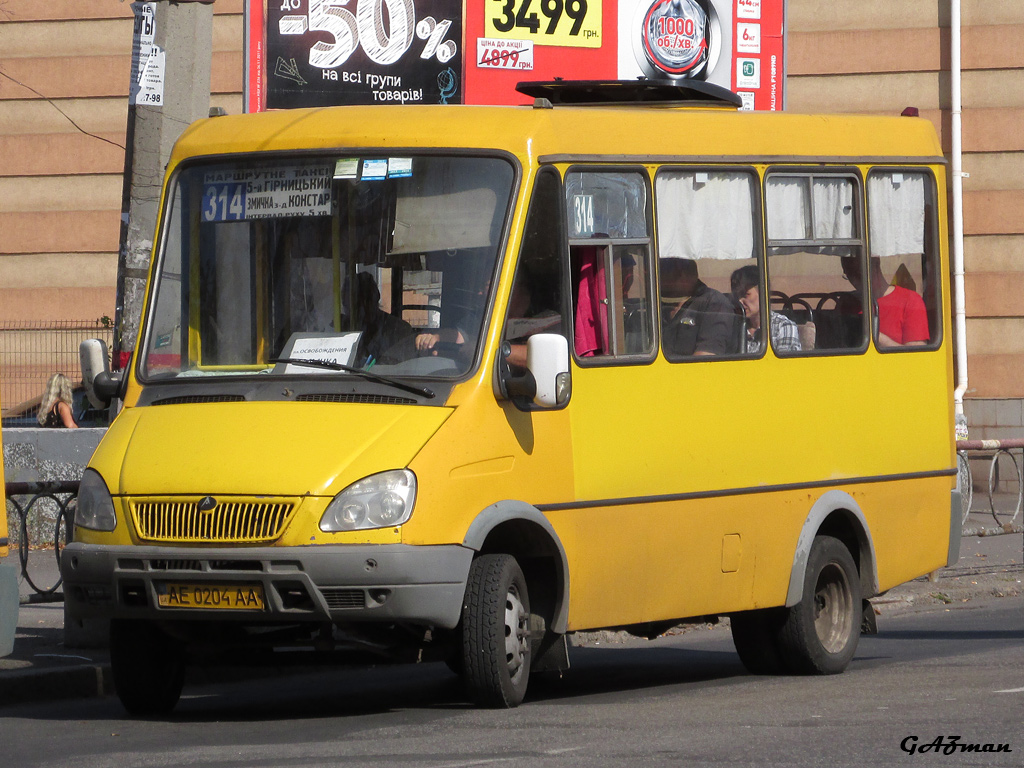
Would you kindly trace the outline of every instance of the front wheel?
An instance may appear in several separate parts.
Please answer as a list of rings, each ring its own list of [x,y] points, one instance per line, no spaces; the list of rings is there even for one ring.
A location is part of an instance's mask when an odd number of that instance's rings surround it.
[[[110,649],[111,671],[115,690],[124,707],[130,714],[138,716],[163,715],[172,711],[179,700],[184,681],[185,659],[182,646],[151,622],[122,620],[111,620],[110,633]]]
[[[462,673],[468,692],[474,701],[483,706],[499,708],[518,707],[525,695],[530,671],[531,653],[529,630],[529,598],[525,578],[514,556],[499,554],[481,556],[474,560],[470,569],[462,615]]]
[[[778,634],[779,649],[784,663],[791,672],[802,674],[836,674],[842,672],[853,658],[859,638],[862,609],[860,581],[856,565],[847,547],[839,540],[829,536],[820,536],[813,541],[805,572],[801,602],[791,608]]]

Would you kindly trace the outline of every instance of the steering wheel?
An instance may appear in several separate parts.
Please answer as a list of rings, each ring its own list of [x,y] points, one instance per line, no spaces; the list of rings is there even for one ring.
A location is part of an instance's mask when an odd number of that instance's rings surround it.
[[[434,356],[448,358],[460,363],[466,363],[466,354],[465,345],[452,342],[438,341],[431,349],[420,351],[421,356]]]
[[[430,349],[417,350],[418,356],[421,358],[451,361],[452,365],[461,371],[468,370],[471,362],[470,356],[472,349],[469,345],[443,341],[439,341]]]

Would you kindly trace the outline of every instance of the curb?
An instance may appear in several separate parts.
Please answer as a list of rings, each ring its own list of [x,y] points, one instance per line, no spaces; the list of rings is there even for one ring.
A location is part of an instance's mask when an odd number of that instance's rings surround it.
[[[0,677],[0,707],[66,699],[99,697],[113,693],[110,664],[98,665],[83,665],[51,670],[9,670]]]

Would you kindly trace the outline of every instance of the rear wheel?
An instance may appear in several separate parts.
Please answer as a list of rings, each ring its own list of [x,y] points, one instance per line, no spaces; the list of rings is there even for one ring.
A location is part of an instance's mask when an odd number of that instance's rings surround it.
[[[462,673],[468,692],[475,702],[483,706],[511,709],[521,703],[525,695],[530,672],[531,652],[529,633],[529,598],[524,576],[514,557],[500,554],[479,556],[471,565],[462,614]]]
[[[754,674],[769,675],[783,673],[785,669],[778,645],[778,632],[786,616],[786,609],[773,608],[749,611],[730,616],[730,626],[735,647],[742,663],[748,671]]]
[[[806,568],[801,602],[787,610],[788,614],[778,633],[779,650],[784,664],[792,672],[802,674],[835,674],[843,671],[852,659],[859,639],[862,607],[859,575],[853,557],[842,542],[830,536],[820,536],[813,541]]]
[[[181,645],[151,622],[122,620],[111,620],[110,635],[110,649],[111,669],[115,690],[124,707],[130,714],[139,716],[167,714],[172,711],[179,700],[184,681],[185,665],[184,650]]]

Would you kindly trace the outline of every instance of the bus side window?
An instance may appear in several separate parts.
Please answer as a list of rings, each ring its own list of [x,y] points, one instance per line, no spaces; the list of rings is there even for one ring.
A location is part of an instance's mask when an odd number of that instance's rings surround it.
[[[768,287],[773,304],[793,320],[813,323],[813,350],[854,351],[866,348],[865,274],[864,249],[860,211],[859,179],[850,173],[776,173],[768,174],[765,191],[768,251]],[[800,351],[776,349],[779,354],[798,354],[813,351],[802,343]]]
[[[673,362],[717,356],[761,355],[766,347],[759,330],[767,324],[767,301],[760,301],[761,275],[758,187],[755,175],[748,169],[729,170],[682,168],[666,168],[659,172],[655,183],[659,256],[659,270],[662,346],[666,359]],[[741,303],[747,302],[749,317]]]
[[[516,367],[524,367],[526,362],[526,339],[536,333],[565,333],[563,279],[561,249],[564,233],[561,221],[561,186],[557,171],[542,170],[536,182],[526,224],[518,263],[511,290],[503,339],[510,351],[506,356],[508,363]]]
[[[876,170],[869,174],[867,184],[869,238],[872,300],[878,317],[873,327],[875,344],[881,349],[903,350],[926,346],[940,338],[939,285],[935,244],[937,240],[932,229],[935,221],[934,182],[929,173],[901,170]]]
[[[648,182],[642,173],[631,170],[614,171],[574,170],[566,176],[566,203],[569,225],[571,296],[573,300],[573,346],[576,359],[583,365],[653,359],[655,352],[653,283],[649,229]]]
[[[609,244],[600,246],[578,245],[570,247],[570,272],[573,277],[574,315],[574,350],[579,359],[619,356],[649,355],[653,348],[654,337],[650,295],[652,287],[649,252],[646,245],[623,246]]]

